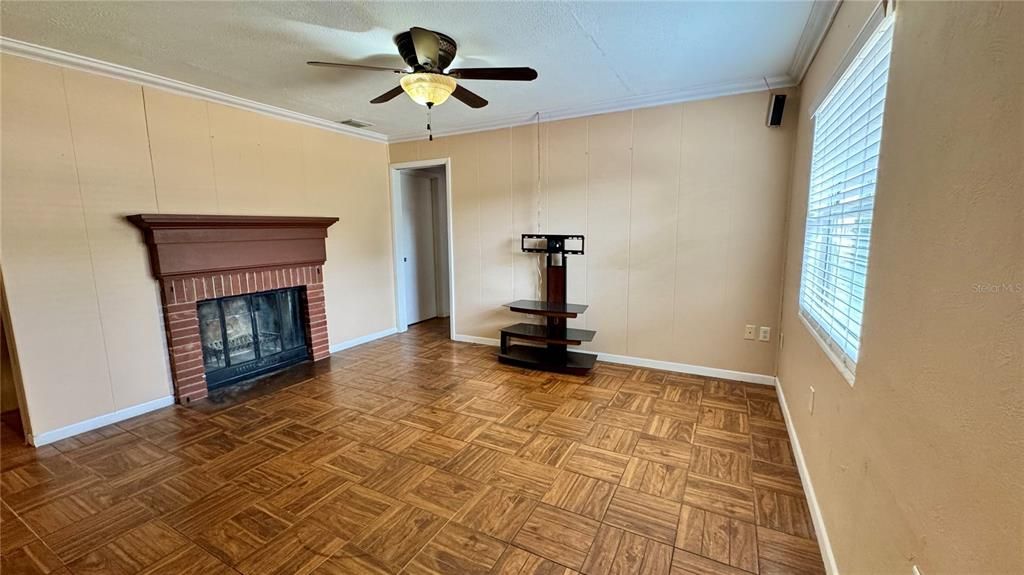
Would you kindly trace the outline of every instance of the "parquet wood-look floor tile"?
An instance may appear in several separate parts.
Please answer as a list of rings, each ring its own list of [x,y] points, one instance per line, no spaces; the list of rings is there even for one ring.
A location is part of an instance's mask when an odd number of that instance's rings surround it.
[[[573,569],[580,569],[587,556],[600,525],[597,521],[544,504],[539,504],[514,539],[513,544],[537,555]]]
[[[585,445],[578,447],[573,455],[567,462],[566,469],[584,475],[613,483],[618,483],[629,461],[629,457],[624,454],[603,450]]]
[[[506,544],[501,541],[471,530],[456,523],[448,523],[413,559],[404,572],[410,575],[445,575],[449,574],[482,575],[487,574],[506,549]]]
[[[139,572],[140,575],[238,575],[239,571],[233,569],[212,555],[196,545],[188,545],[169,555],[154,565]]]
[[[795,466],[795,460],[789,443],[786,439],[756,434],[752,434],[751,439],[752,455],[754,460],[782,465],[791,466]]]
[[[744,522],[695,507],[683,506],[675,544],[678,548],[754,573],[758,572],[755,526],[751,523]]]
[[[454,521],[468,527],[504,541],[511,541],[522,526],[532,513],[538,501],[523,494],[505,490],[497,487],[490,486],[485,488],[455,516]]]
[[[671,545],[675,539],[680,510],[680,503],[624,487],[619,486],[604,517],[604,523]]]
[[[507,459],[503,466],[493,475],[489,483],[493,485],[538,499],[542,498],[551,488],[559,474],[559,470],[552,466],[516,457]]]
[[[704,477],[691,472],[688,476],[683,500],[685,504],[697,507],[749,522],[754,522],[754,494],[752,488]]]
[[[544,433],[538,432],[519,450],[519,458],[556,467],[562,467],[577,448],[578,443],[570,439]]]
[[[532,432],[515,427],[496,423],[492,423],[473,439],[472,443],[493,449],[511,455],[516,454],[533,436]]]
[[[491,575],[578,575],[579,572],[514,546],[509,546],[492,570]]]
[[[502,574],[507,575],[751,573],[823,573],[822,563],[777,395],[768,387],[600,362],[589,376],[566,376],[518,369],[496,363],[494,348],[449,341],[445,320],[414,325],[409,331],[341,352],[320,363],[299,365],[252,385],[215,391],[210,398],[187,407],[174,406],[37,449],[25,446],[9,426],[0,426],[0,565],[3,574],[144,574],[251,575],[276,573],[347,574]]]
[[[109,574],[136,573],[156,563],[168,555],[189,544],[189,540],[158,520],[143,525],[122,535],[69,563],[69,567],[74,573],[89,574]]]
[[[658,542],[609,525],[602,525],[583,567],[583,572],[589,575],[615,575],[621,573],[632,573],[650,575],[669,575],[673,552],[672,545]]]
[[[687,470],[685,465],[673,466],[651,461],[637,457],[632,457],[620,481],[621,486],[673,501],[681,502],[684,494]]]
[[[393,571],[390,567],[354,545],[349,544],[334,554],[312,572],[315,575],[350,575],[354,574],[365,575],[390,575]]]
[[[825,572],[816,542],[797,537],[762,527],[757,527],[759,564],[763,575],[790,573],[798,575],[820,575]]]
[[[353,541],[356,545],[395,570],[399,570],[448,522],[443,518],[409,504],[401,504],[391,508],[368,525],[364,531]]]
[[[745,454],[730,450],[724,450],[698,445],[692,448],[689,468],[691,473],[708,477],[724,482],[739,485],[748,486],[752,485],[750,456]]]
[[[0,571],[7,573],[42,574],[64,574],[69,572],[56,554],[40,541],[36,540],[4,554],[0,559]]]
[[[615,485],[568,471],[562,471],[542,499],[544,503],[597,520],[602,519],[615,490]]]
[[[26,525],[24,521],[20,518],[4,504],[0,503],[0,533],[3,537],[0,540],[0,555],[5,555],[9,552],[35,541],[37,537],[35,532]]]

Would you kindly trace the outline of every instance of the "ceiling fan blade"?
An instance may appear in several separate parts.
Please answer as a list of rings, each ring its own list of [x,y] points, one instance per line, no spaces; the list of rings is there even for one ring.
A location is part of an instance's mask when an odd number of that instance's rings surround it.
[[[403,73],[406,71],[398,69],[357,64],[342,63],[315,61],[308,61],[307,64],[313,66],[321,67],[342,68],[355,69],[371,71],[384,71],[396,73]]]
[[[387,102],[393,99],[404,92],[402,86],[398,86],[375,98],[370,101],[371,104],[378,104]]]
[[[517,81],[530,81],[535,80],[538,76],[537,70],[527,67],[513,67],[503,68],[498,67],[494,68],[458,68],[449,70],[447,74],[461,80],[494,80]]]
[[[423,28],[413,27],[410,32],[418,62],[422,65],[426,66],[431,69],[436,68],[439,61],[440,47],[440,40],[434,32]]]
[[[481,108],[488,105],[488,101],[480,96],[458,84],[451,95],[465,104],[473,108]]]

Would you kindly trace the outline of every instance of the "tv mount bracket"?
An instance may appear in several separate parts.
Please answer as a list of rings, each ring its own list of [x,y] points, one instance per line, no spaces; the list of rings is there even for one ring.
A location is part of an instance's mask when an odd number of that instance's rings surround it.
[[[532,253],[564,254],[575,255],[584,255],[584,235],[533,234],[522,234],[521,247],[523,252]],[[578,242],[578,249],[573,249],[567,248],[567,242]]]

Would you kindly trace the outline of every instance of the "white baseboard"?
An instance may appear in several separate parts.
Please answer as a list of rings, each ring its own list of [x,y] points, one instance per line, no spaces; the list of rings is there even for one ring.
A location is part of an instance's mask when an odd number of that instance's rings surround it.
[[[500,343],[498,339],[458,334],[455,334],[452,339],[455,341],[498,347]]]
[[[392,327],[387,329],[341,342],[330,346],[329,350],[332,354],[341,351],[388,336],[395,334],[397,331],[395,327]]]
[[[662,370],[744,382],[765,385],[774,386],[776,381],[773,376],[744,372],[673,362],[598,352],[588,352],[595,353],[600,361]],[[457,334],[452,338],[456,341],[493,346],[499,346],[499,339]]]
[[[608,362],[696,375],[713,378],[731,380],[764,385],[774,385],[774,376],[715,368],[703,366],[628,356],[619,355],[597,352],[598,360]]]
[[[37,434],[28,434],[25,439],[36,448],[70,437],[116,423],[162,408],[174,405],[174,397],[169,395],[165,397],[122,409],[50,431]]]
[[[834,556],[824,520],[806,464],[795,428],[793,424],[783,390],[778,378],[775,378],[775,385],[777,392],[802,483],[809,507],[825,568],[828,575],[839,575],[838,567]]]

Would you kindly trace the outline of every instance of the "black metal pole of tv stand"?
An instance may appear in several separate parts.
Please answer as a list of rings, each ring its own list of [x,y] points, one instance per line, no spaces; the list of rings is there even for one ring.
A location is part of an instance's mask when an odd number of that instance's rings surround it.
[[[537,369],[574,374],[585,374],[595,363],[596,355],[567,350],[569,345],[578,345],[592,340],[596,332],[591,330],[568,328],[566,320],[576,317],[587,309],[587,305],[567,303],[567,255],[582,255],[584,251],[584,237],[580,235],[522,234],[522,251],[530,253],[544,253],[546,257],[546,273],[545,300],[519,300],[506,305],[511,311],[545,317],[545,324],[519,323],[501,329],[499,360],[506,363]],[[510,345],[511,338],[529,341],[535,345]],[[571,242],[574,247],[568,247],[567,242]]]
[[[546,254],[546,300],[550,303],[558,303],[563,304],[567,303],[566,267],[567,259],[564,253],[550,253]],[[549,337],[566,337],[567,318],[559,316],[547,316],[547,322]],[[553,343],[549,342],[546,347],[553,358],[567,356],[568,346],[563,343]]]

